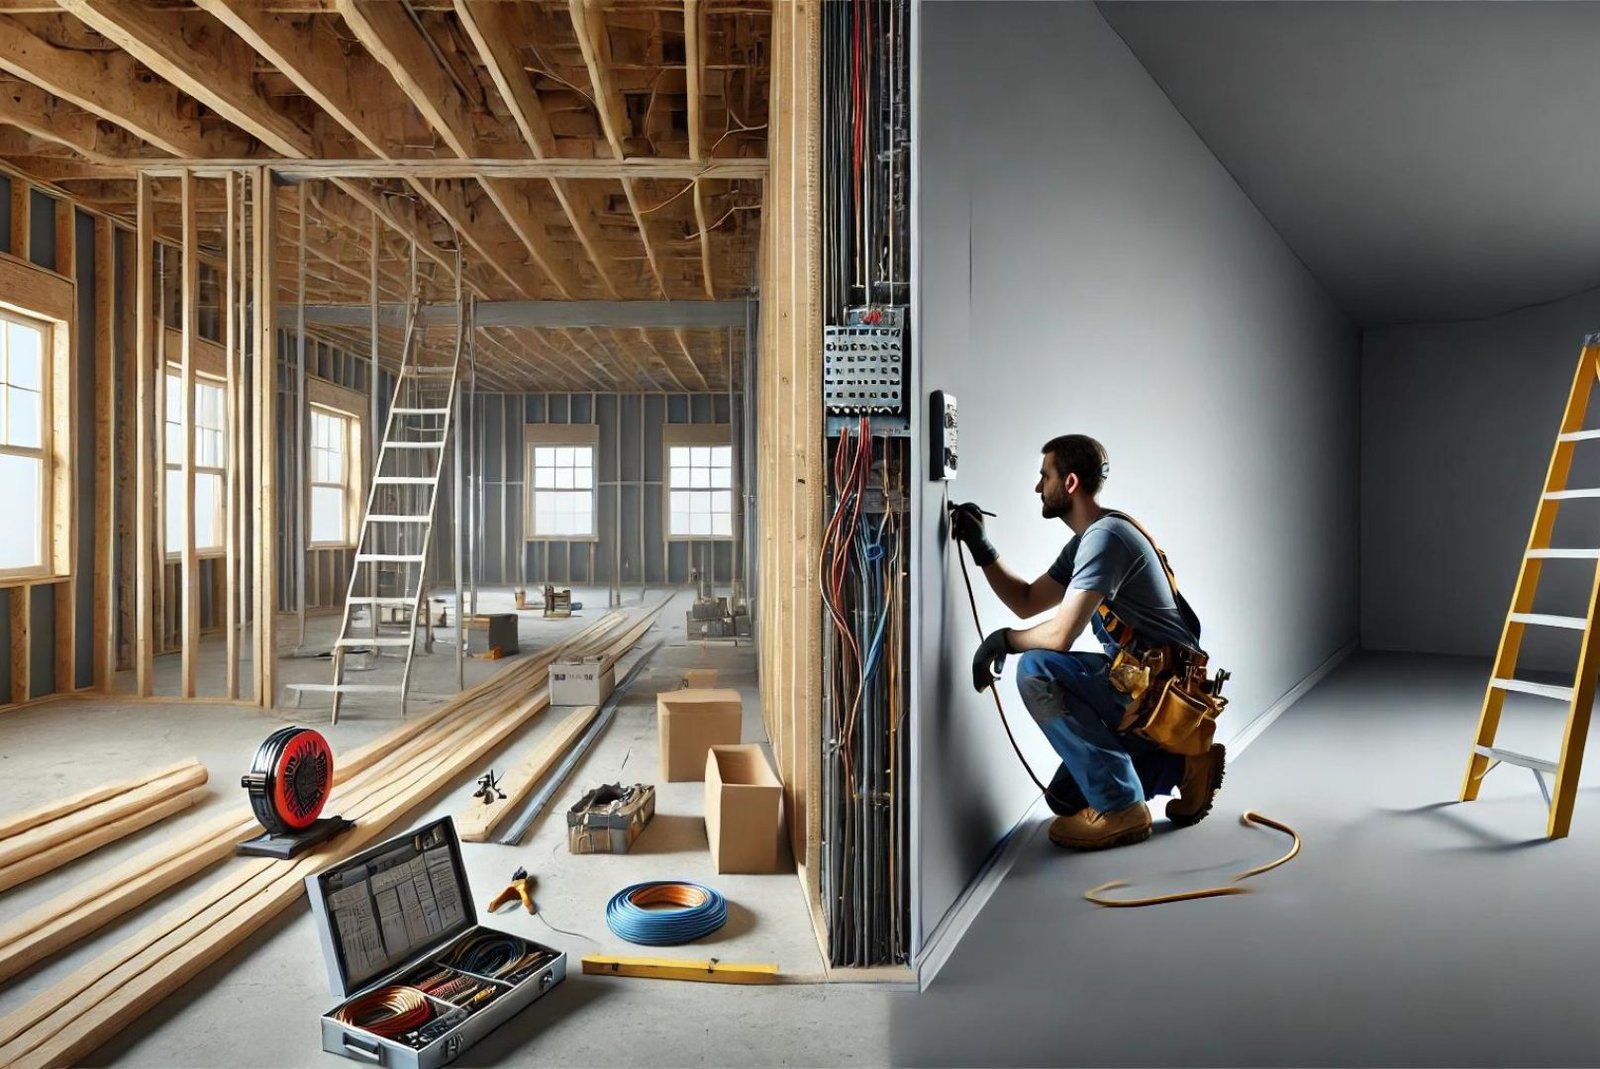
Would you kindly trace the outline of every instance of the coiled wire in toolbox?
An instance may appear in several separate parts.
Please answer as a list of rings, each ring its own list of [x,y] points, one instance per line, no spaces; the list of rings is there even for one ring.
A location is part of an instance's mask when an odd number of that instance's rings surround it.
[[[413,986],[386,986],[356,999],[337,1010],[334,1015],[336,1020],[385,1038],[394,1038],[404,1035],[432,1019],[435,1010],[424,993]]]
[[[447,964],[467,972],[498,978],[512,974],[546,956],[546,952],[531,948],[521,940],[510,935],[486,934],[477,937],[457,948],[448,958]]]
[[[656,946],[677,945],[694,941],[721,928],[727,920],[727,906],[724,897],[715,890],[698,884],[674,881],[654,881],[630,886],[615,894],[606,907],[607,925],[615,935],[631,943]],[[652,906],[678,907],[669,909],[647,908]]]

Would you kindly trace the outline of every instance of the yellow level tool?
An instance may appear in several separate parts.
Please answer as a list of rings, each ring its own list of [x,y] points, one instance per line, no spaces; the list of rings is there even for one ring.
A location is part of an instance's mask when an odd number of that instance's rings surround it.
[[[776,963],[746,963],[665,958],[623,957],[604,955],[589,955],[582,958],[583,973],[587,974],[739,984],[771,984],[780,982]]]
[[[1600,548],[1553,548],[1550,541],[1561,501],[1576,498],[1600,498],[1600,488],[1568,489],[1566,483],[1576,447],[1581,442],[1600,439],[1600,430],[1583,429],[1592,387],[1600,380],[1600,333],[1586,337],[1524,556],[1483,703],[1477,733],[1460,797],[1463,802],[1477,798],[1483,777],[1500,762],[1531,769],[1549,807],[1548,838],[1564,838],[1569,832],[1590,716],[1600,669],[1600,578]],[[1567,703],[1568,711],[1560,755],[1554,762],[1494,747],[1504,698],[1509,690]],[[1514,674],[1523,633],[1527,625],[1582,630],[1581,647],[1572,686],[1566,687],[1515,679]],[[1531,611],[1544,560],[1565,558],[1589,560],[1595,568],[1587,612],[1582,617],[1541,614]],[[1553,793],[1545,777],[1554,776]]]

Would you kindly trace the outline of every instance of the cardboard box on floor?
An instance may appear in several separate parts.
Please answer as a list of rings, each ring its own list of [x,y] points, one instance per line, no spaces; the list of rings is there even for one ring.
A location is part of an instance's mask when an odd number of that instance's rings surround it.
[[[734,745],[740,742],[742,727],[742,701],[737,690],[692,688],[661,692],[657,695],[661,775],[668,782],[701,780],[704,776],[707,751],[714,745]]]
[[[759,744],[720,745],[709,748],[705,763],[705,820],[714,870],[719,874],[742,873],[773,873],[785,871],[786,854],[783,848],[783,800],[781,783],[770,768]]]
[[[718,681],[718,669],[712,668],[687,669],[683,676],[683,687],[697,689],[715,688]]]
[[[549,665],[548,681],[551,706],[565,706],[600,705],[610,696],[614,687],[614,667],[604,666],[599,658],[577,662],[559,662]]]

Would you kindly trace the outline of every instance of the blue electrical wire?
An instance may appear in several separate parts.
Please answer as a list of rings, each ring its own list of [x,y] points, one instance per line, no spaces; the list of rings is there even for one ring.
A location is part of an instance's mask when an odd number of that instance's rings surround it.
[[[719,930],[727,921],[727,904],[723,896],[713,889],[692,883],[677,881],[654,881],[628,886],[614,895],[607,905],[606,920],[611,932],[629,943],[654,946],[673,946],[691,942]],[[638,902],[672,902],[676,896],[697,901],[670,909],[645,909]]]

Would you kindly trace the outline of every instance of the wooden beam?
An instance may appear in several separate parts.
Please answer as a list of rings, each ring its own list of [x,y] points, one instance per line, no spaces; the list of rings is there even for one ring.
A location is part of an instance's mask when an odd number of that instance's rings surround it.
[[[13,176],[10,185],[10,219],[9,250],[11,254],[21,260],[30,261],[31,206],[31,183]]]
[[[165,10],[113,0],[59,0],[62,6],[171,84],[201,102],[238,127],[254,135],[275,152],[292,157],[315,157],[323,154],[311,134],[276,109],[254,83],[255,53],[232,33],[218,32],[214,22],[193,18],[178,10]]]
[[[263,707],[273,708],[276,701],[276,557],[277,543],[276,520],[275,432],[276,422],[276,264],[271,252],[276,246],[276,196],[268,169],[260,168],[253,180],[256,196],[254,226],[255,275],[254,306],[254,380],[256,387],[254,419],[255,498],[253,546],[256,557],[253,672],[255,701]]]
[[[238,447],[238,417],[243,381],[239,332],[238,299],[243,251],[240,240],[238,201],[239,184],[237,175],[229,174],[225,179],[227,210],[223,287],[219,302],[219,311],[223,318],[226,374],[224,393],[224,501],[223,518],[225,525],[224,540],[223,625],[225,629],[225,695],[231,699],[239,696],[239,603],[238,592],[240,541],[238,537],[240,504],[240,458]]]
[[[274,164],[276,171],[286,178],[408,179],[415,178],[642,180],[732,179],[764,179],[770,170],[765,157],[710,157],[697,164],[685,158],[635,157],[624,159],[557,158],[533,159],[479,158],[293,159]],[[204,177],[218,177],[225,171],[260,165],[263,160],[215,155],[159,161],[128,161],[125,166],[161,177],[175,177],[186,169]]]
[[[685,0],[684,25],[687,80],[687,104],[690,159],[699,164],[704,156],[702,131],[703,13],[699,0]],[[696,177],[693,192],[694,210],[699,236],[705,293],[708,299],[716,299],[709,232],[707,227],[702,184]]]
[[[14,78],[0,79],[0,123],[16,127],[39,139],[67,147],[86,159],[97,164],[117,165],[142,154],[140,144],[119,127],[102,128],[97,115],[68,101],[58,99],[29,82]]]
[[[589,76],[602,130],[616,160],[625,160],[621,124],[626,122],[626,108],[619,89],[609,74],[610,52],[609,38],[605,30],[602,10],[596,0],[569,0],[569,11]],[[633,215],[650,268],[662,295],[669,297],[654,247],[631,180],[625,176],[622,180],[625,197]]]
[[[135,249],[139,234],[115,229],[113,241],[121,247],[123,268],[117,272],[117,298],[121,308],[121,360],[118,405],[122,418],[116,432],[118,461],[115,468],[116,520],[114,527],[119,553],[119,565],[116,570],[116,601],[117,635],[113,664],[117,669],[134,665],[135,635],[136,517],[140,508],[135,495],[137,451],[134,444],[139,428],[139,364],[135,330],[138,323],[136,304],[139,259]]]
[[[151,80],[133,56],[123,51],[88,52],[54,46],[11,17],[0,15],[0,68],[120,126],[160,149],[178,156],[244,155],[246,140],[205,133],[192,109],[184,106],[179,91],[165,81]]]
[[[117,663],[116,627],[113,612],[117,596],[115,554],[118,503],[114,473],[127,459],[119,453],[116,428],[118,390],[114,357],[115,271],[114,227],[104,217],[94,219],[94,315],[93,355],[95,371],[95,496],[93,590],[91,624],[94,637],[92,668],[93,684],[100,692],[108,692],[111,675]]]
[[[542,103],[523,67],[517,52],[518,43],[530,38],[516,4],[454,1],[457,17],[472,41],[533,158],[542,160],[556,155],[555,136]],[[565,179],[550,177],[552,191],[610,296],[619,295],[612,273],[616,267],[603,250],[596,220],[574,197]]]
[[[30,675],[31,623],[31,585],[25,583],[7,588],[8,597],[10,656],[10,689],[9,700],[13,705],[28,701],[31,696]]]
[[[151,547],[160,535],[155,525],[154,507],[158,489],[154,468],[157,427],[154,422],[156,379],[157,343],[155,318],[154,227],[151,179],[141,175],[137,184],[137,271],[135,281],[136,335],[135,363],[137,372],[134,416],[136,450],[134,503],[135,509],[135,620],[134,661],[137,694],[145,698],[153,693],[154,616],[154,584],[156,577]]]
[[[475,797],[455,818],[457,833],[464,842],[489,842],[504,824],[518,811],[537,785],[561,759],[599,713],[599,706],[586,706],[573,711],[540,740],[539,745],[506,773],[499,786],[504,795],[486,804]]]
[[[183,241],[181,267],[182,321],[180,351],[182,386],[179,420],[182,449],[180,472],[183,490],[180,511],[183,540],[181,548],[180,574],[182,602],[181,696],[188,699],[196,695],[196,672],[200,643],[199,598],[200,575],[196,544],[195,485],[195,342],[198,335],[198,276],[199,264],[193,192],[194,178],[186,174],[182,180],[182,225]]]

